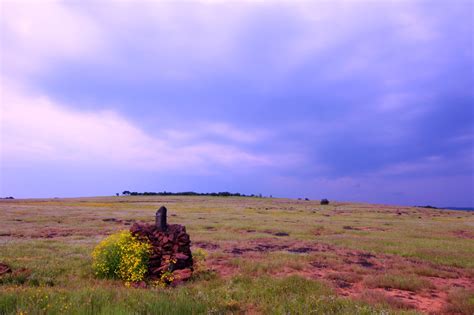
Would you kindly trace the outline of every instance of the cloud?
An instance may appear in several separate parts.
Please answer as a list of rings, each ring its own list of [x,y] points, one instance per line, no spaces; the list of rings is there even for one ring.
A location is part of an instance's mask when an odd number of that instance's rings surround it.
[[[155,136],[150,136],[123,116],[113,110],[86,111],[74,110],[57,103],[46,96],[29,95],[18,88],[14,88],[3,80],[2,86],[1,149],[2,164],[8,165],[42,161],[55,161],[90,165],[96,167],[122,167],[128,169],[145,169],[153,171],[176,171],[198,173],[211,172],[213,167],[223,166],[228,167],[232,166],[240,169],[270,166],[275,162],[269,155],[252,153],[232,144],[215,143],[205,139],[209,130],[238,141],[253,141],[250,131],[243,131],[223,123],[215,123],[201,130],[195,128],[194,133],[199,141],[183,144],[165,132]],[[190,134],[184,130],[183,134]]]
[[[443,174],[411,177],[384,177],[377,174],[370,175],[344,176],[336,178],[317,177],[313,178],[297,178],[289,176],[274,176],[266,181],[267,189],[277,195],[288,194],[292,197],[308,197],[316,199],[327,198],[331,200],[378,203],[383,204],[406,205],[410,206],[431,204],[441,206],[472,205],[474,201],[471,193],[474,188],[472,175],[466,174],[447,175]],[[287,187],[292,187],[291,193]]]
[[[131,52],[160,67],[160,76],[174,80],[199,78],[199,72],[223,70],[244,76],[248,69],[239,65],[252,61],[256,71],[247,77],[263,84],[270,79],[267,72],[272,73],[271,81],[278,82],[294,70],[305,66],[316,58],[324,58],[336,48],[344,49],[347,44],[356,44],[356,48],[336,65],[332,64],[325,75],[337,77],[349,75],[351,71],[365,70],[377,55],[372,42],[372,29],[382,25],[382,32],[394,33],[389,31],[395,26],[400,34],[397,43],[423,39],[429,42],[436,41],[439,23],[421,10],[419,3],[382,3],[371,5],[353,1],[311,2],[235,2],[229,3],[217,1],[206,2],[198,1],[175,4],[167,2],[88,1],[80,5],[59,1],[49,1],[45,3],[2,1],[2,39],[9,72],[21,72],[46,71],[59,62],[94,60],[130,71],[137,63],[129,58]]]
[[[209,139],[226,143],[247,144],[252,144],[262,142],[270,139],[272,135],[268,130],[258,129],[247,130],[238,128],[228,123],[207,121],[209,122],[190,123],[186,127],[179,130],[173,129],[168,129],[164,130],[164,134],[174,141],[179,142],[188,143],[196,140],[201,141],[204,139]]]
[[[420,158],[416,160],[412,160],[393,164],[385,166],[380,170],[372,173],[371,176],[387,177],[408,175],[415,176],[425,176],[440,175],[445,176],[450,174],[455,175],[460,175],[469,174],[474,172],[474,165],[471,163],[474,159],[474,153],[468,150],[464,150],[455,154],[450,154],[450,157],[437,155]]]
[[[16,76],[21,75],[25,76],[48,69],[51,61],[66,60],[82,60],[96,56],[102,50],[105,36],[95,20],[74,5],[67,5],[63,2],[57,1],[40,2],[8,1],[1,2],[1,11],[0,30],[2,49],[2,72],[5,71]]]
[[[431,175],[451,183],[461,172],[470,172],[473,127],[472,28],[472,3],[466,2],[428,4],[423,1],[368,2],[354,1],[250,1],[240,2],[214,1],[170,2],[88,1],[81,3],[51,2],[36,4],[3,0],[0,23],[2,58],[1,75],[11,81],[2,85],[2,165],[50,161],[107,168],[137,169],[154,172],[214,174],[213,183],[220,183],[232,173],[228,182],[257,186],[276,176],[274,189],[293,192],[324,185],[349,196],[369,197],[377,192],[389,199],[398,192],[389,180],[396,178],[397,184],[409,187],[422,175],[426,184]],[[205,175],[197,185],[213,184]],[[368,187],[362,195],[357,187]],[[242,172],[252,179],[246,182]]]

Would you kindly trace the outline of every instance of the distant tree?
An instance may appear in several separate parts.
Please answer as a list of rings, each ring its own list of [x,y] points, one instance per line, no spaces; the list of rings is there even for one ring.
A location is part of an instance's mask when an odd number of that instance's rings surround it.
[[[116,196],[119,196],[119,193],[116,193]]]
[[[328,205],[329,204],[329,200],[327,199],[322,199],[320,202],[321,205]]]
[[[176,192],[169,192],[165,191],[161,192],[131,192],[127,190],[122,192],[123,195],[136,196],[193,196],[208,196],[231,197],[229,196],[238,197],[253,197],[266,198],[261,194],[257,195],[251,194],[253,195],[248,195],[240,193],[233,193],[225,191],[223,192],[200,193],[192,191]]]

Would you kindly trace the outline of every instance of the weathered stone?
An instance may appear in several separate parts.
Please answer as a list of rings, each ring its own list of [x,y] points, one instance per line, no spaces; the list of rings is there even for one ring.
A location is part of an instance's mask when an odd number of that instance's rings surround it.
[[[175,270],[173,273],[174,278],[173,285],[177,285],[182,283],[190,279],[192,275],[192,270],[190,269],[181,269],[179,270]]]
[[[163,206],[161,207],[160,207],[156,213],[155,224],[159,231],[166,231],[167,229],[167,208]]]

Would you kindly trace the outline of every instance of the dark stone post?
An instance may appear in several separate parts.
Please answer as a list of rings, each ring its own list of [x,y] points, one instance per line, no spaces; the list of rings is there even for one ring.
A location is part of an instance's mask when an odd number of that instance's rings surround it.
[[[156,219],[155,224],[159,231],[166,231],[167,229],[167,208],[163,206],[159,208],[159,209],[156,213]]]

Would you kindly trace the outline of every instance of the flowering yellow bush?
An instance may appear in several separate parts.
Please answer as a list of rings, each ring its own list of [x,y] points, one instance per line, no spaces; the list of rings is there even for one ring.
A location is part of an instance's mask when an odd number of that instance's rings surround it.
[[[152,247],[150,243],[142,241],[133,236],[129,231],[121,231],[106,238],[97,245],[92,254],[93,260],[93,269],[97,277],[112,278],[118,278],[128,282],[134,282],[143,280],[147,271],[147,264],[151,251]]]
[[[175,279],[175,278],[172,272],[168,271],[164,271],[166,272],[163,272],[159,280],[155,282],[155,286],[165,287],[171,284],[172,284]]]

